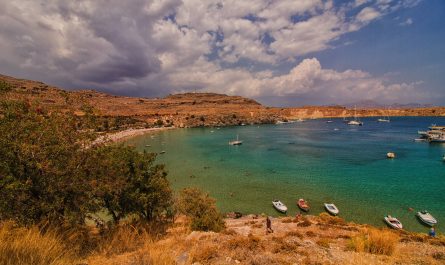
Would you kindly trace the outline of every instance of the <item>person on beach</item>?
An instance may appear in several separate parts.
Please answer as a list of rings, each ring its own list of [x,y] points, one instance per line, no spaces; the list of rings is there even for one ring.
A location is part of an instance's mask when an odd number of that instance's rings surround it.
[[[434,237],[436,236],[435,228],[433,227],[432,227],[429,232],[429,236]]]
[[[271,226],[271,221],[269,215],[266,219],[266,233],[273,233],[273,230]]]

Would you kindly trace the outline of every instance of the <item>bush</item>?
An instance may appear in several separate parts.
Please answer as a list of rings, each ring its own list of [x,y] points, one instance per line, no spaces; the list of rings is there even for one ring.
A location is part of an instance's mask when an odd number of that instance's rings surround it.
[[[213,231],[218,232],[224,229],[225,225],[222,214],[218,212],[215,202],[217,202],[207,194],[196,188],[186,188],[181,191],[180,194],[177,205],[178,210],[182,213],[191,218],[191,227],[193,230],[206,231]]]
[[[12,88],[10,84],[4,81],[0,81],[0,93],[9,92]]]

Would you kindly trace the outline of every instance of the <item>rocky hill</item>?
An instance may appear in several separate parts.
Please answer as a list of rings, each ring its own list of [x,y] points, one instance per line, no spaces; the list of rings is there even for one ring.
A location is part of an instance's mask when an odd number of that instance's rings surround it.
[[[339,106],[328,107],[316,106],[310,106],[294,108],[284,108],[266,107],[253,100],[237,96],[230,96],[212,93],[190,93],[171,95],[164,98],[144,98],[117,96],[90,90],[69,91],[47,85],[41,82],[21,79],[0,75],[0,82],[7,92],[0,95],[13,100],[23,100],[40,105],[49,111],[72,112],[79,116],[91,114],[99,118],[103,130],[119,130],[124,128],[133,127],[171,126],[180,127],[219,126],[249,124],[274,123],[279,120],[342,117],[354,116],[354,110]],[[394,116],[445,116],[445,107],[432,107],[431,108],[393,109],[357,109],[357,116],[381,116],[385,115]]]

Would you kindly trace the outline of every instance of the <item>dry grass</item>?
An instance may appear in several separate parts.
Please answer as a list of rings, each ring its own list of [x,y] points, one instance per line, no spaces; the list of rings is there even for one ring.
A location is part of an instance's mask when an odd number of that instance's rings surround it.
[[[385,229],[382,230],[373,228],[369,228],[358,235],[354,237],[352,237],[348,248],[354,250],[358,252],[368,252],[372,254],[389,255],[389,256],[393,254],[395,250],[397,244],[399,240],[399,236],[395,233],[389,230]]]
[[[64,243],[60,235],[53,231],[47,231],[43,233],[36,227],[26,228],[16,228],[12,222],[5,222],[0,225],[0,265],[45,265],[49,264],[56,265],[63,265],[78,264],[79,260],[73,251],[68,248]]]
[[[192,263],[197,262],[199,262],[203,264],[212,264],[212,260],[218,258],[219,256],[218,245],[214,243],[209,243],[211,244],[203,244],[198,247],[194,248],[190,254]]]
[[[308,227],[312,225],[312,222],[307,218],[303,216],[301,219],[303,220],[299,222],[298,221],[297,226],[302,227]]]
[[[301,239],[303,238],[303,234],[298,231],[293,230],[295,231],[290,231],[286,233],[286,236],[289,237],[297,237]]]
[[[321,213],[320,212],[319,218],[325,223],[332,225],[338,225],[342,226],[346,225],[346,224],[345,220],[337,216],[332,216],[327,213],[323,213],[325,212]]]
[[[325,248],[330,248],[330,246],[331,240],[327,238],[322,238],[316,241],[317,246],[318,245]]]

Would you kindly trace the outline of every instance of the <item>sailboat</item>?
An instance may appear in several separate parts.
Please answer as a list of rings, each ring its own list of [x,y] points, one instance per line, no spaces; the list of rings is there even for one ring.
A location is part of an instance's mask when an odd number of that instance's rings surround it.
[[[380,122],[390,122],[389,114],[388,116],[380,118],[376,121]]]
[[[237,139],[232,141],[229,141],[229,145],[241,145],[243,143],[240,139],[239,141],[239,138],[237,134]]]
[[[350,125],[358,126],[362,126],[363,124],[363,122],[362,122],[357,119],[356,112],[356,107],[354,107],[354,119],[349,121],[347,124]]]

